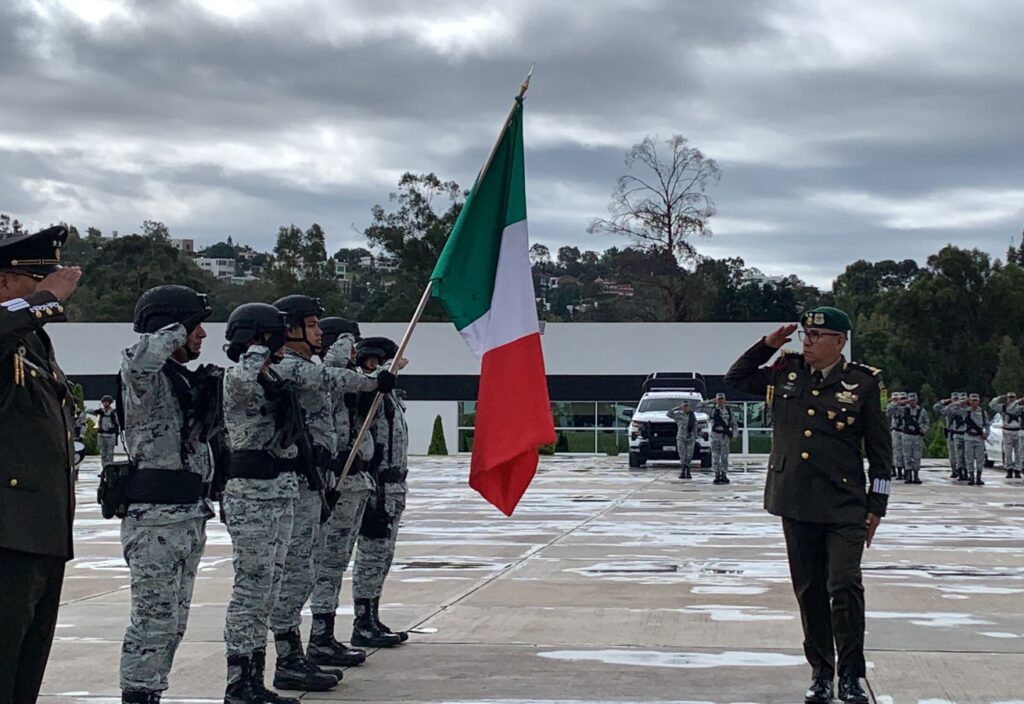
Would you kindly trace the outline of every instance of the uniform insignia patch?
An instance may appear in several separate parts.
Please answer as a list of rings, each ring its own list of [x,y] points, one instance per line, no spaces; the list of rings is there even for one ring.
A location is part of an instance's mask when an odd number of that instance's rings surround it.
[[[845,381],[840,382],[844,388],[851,391],[858,388],[860,384],[856,383],[851,384]]]
[[[855,396],[850,392],[848,391],[836,392],[835,397],[837,401],[842,404],[853,404],[855,401]]]

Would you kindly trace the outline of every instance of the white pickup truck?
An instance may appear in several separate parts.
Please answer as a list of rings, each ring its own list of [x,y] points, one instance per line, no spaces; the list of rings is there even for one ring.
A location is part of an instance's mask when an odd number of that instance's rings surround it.
[[[634,468],[642,467],[650,460],[679,460],[676,442],[677,426],[674,420],[668,416],[668,412],[678,407],[685,401],[689,401],[697,416],[697,447],[693,456],[694,460],[699,459],[702,467],[709,467],[711,463],[708,415],[702,411],[705,385],[702,376],[692,373],[669,373],[660,372],[649,375],[643,386],[643,394],[638,406],[631,416],[628,432],[629,448],[629,467]]]

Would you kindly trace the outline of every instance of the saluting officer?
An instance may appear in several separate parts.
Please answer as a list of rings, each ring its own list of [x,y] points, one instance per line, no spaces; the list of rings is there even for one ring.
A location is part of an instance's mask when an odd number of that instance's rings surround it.
[[[101,407],[93,410],[91,414],[97,416],[98,423],[97,434],[98,442],[101,454],[101,465],[105,466],[113,461],[116,438],[120,431],[120,427],[115,410],[112,405],[114,399],[109,395],[104,395],[101,400]]]
[[[844,702],[867,704],[868,698],[859,680],[865,675],[864,645],[865,605],[860,563],[865,545],[869,547],[886,508],[891,488],[892,452],[889,426],[880,402],[884,386],[878,369],[844,360],[842,353],[852,324],[846,313],[833,307],[819,307],[802,315],[803,353],[783,352],[772,366],[763,367],[798,329],[796,324],[785,325],[760,340],[735,362],[724,379],[732,387],[750,393],[764,393],[772,411],[774,434],[765,494],[765,509],[782,518],[792,580],[802,616],[805,654],[813,669],[813,680],[805,695],[806,702],[831,702],[838,650],[839,698]],[[869,484],[865,484],[863,456],[867,454]]]
[[[73,292],[82,273],[78,267],[60,268],[60,250],[67,237],[67,229],[60,225],[38,233],[0,239],[0,573],[3,582],[0,615],[0,702],[36,702],[54,633],[66,561],[73,557],[71,529],[74,505],[72,432],[76,410],[75,399],[55,358],[53,347],[43,325],[65,320],[64,302]]]
[[[697,437],[697,422],[696,415],[691,409],[691,405],[689,401],[684,400],[680,406],[668,412],[668,416],[677,423],[677,434],[676,439],[681,468],[679,479],[692,479],[691,464]]]
[[[738,426],[736,416],[726,403],[726,397],[724,393],[717,393],[708,412],[710,419],[711,449],[713,467],[715,476],[712,484],[730,484],[728,477],[729,457],[732,439],[736,432]]]
[[[1002,415],[1002,442],[1003,464],[1006,474],[1006,479],[1013,479],[1015,471],[1019,477],[1020,471],[1020,455],[1019,434],[1021,423],[1020,407],[1015,392],[1009,392],[990,400],[990,406],[991,410]]]

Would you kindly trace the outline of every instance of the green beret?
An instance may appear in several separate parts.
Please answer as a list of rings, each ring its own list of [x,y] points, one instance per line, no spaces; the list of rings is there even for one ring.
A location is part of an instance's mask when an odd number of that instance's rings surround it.
[[[843,311],[835,307],[823,306],[804,312],[801,317],[801,323],[806,328],[821,328],[846,333],[852,329],[852,324],[848,315]]]

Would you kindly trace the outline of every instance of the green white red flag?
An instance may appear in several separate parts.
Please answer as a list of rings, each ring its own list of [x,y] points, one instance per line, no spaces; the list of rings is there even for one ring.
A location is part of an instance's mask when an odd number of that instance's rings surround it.
[[[480,379],[469,484],[506,515],[511,515],[536,472],[539,446],[555,442],[529,257],[522,123],[523,101],[519,98],[491,161],[469,195],[432,274],[433,297],[440,299],[464,340],[481,361]]]

